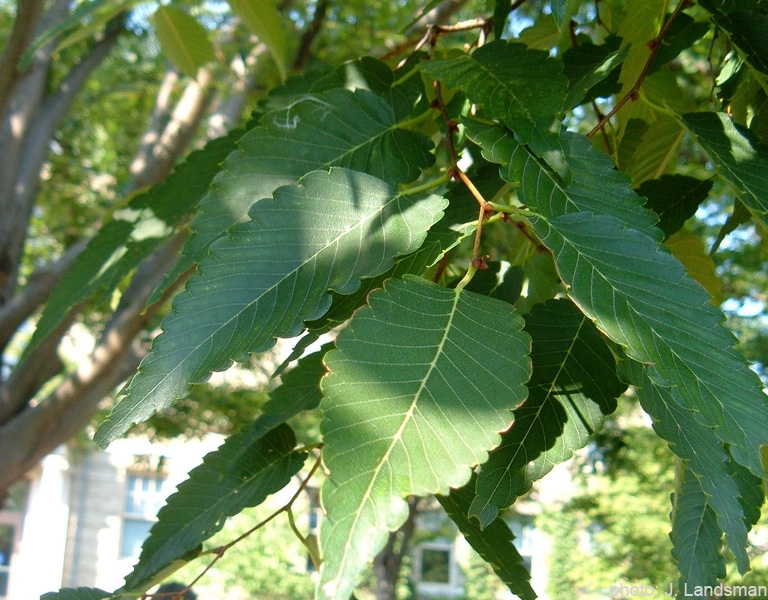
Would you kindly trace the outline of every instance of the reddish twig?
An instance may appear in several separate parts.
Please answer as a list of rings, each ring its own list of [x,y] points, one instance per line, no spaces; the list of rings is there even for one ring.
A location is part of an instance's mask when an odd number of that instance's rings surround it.
[[[598,123],[586,136],[590,139],[605,126],[608,121],[630,100],[635,101],[639,98],[639,92],[642,85],[659,50],[662,41],[668,32],[672,24],[675,19],[683,9],[690,5],[691,0],[681,0],[675,10],[662,28],[658,36],[649,42],[650,54],[637,80],[631,89],[619,101]]]

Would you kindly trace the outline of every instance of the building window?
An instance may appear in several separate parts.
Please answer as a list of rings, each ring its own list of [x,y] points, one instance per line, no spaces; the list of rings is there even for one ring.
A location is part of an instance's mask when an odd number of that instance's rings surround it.
[[[130,474],[127,479],[127,487],[120,550],[120,558],[133,557],[138,557],[143,543],[148,536],[150,530],[156,520],[156,514],[165,501],[165,495],[163,491],[163,478],[156,475],[142,475]]]
[[[458,566],[456,562],[453,543],[446,540],[437,540],[432,542],[422,543],[417,547],[414,558],[414,578],[417,584],[419,593],[428,596],[439,596],[452,597],[461,593]]]
[[[522,515],[517,515],[508,521],[508,525],[515,538],[513,543],[523,559],[523,564],[528,572],[530,573],[532,565],[532,559],[534,552],[535,538],[535,530],[533,520]]]
[[[14,542],[16,532],[13,526],[4,524],[0,524],[0,597],[5,597],[8,592],[8,583],[10,567],[10,560],[13,552]]]

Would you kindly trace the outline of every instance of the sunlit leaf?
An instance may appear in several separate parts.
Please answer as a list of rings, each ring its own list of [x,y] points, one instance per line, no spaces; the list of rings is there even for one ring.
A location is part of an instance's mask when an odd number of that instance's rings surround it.
[[[215,54],[206,29],[191,16],[179,9],[163,5],[158,8],[152,19],[154,24],[157,37],[164,52],[181,72],[190,77],[195,77],[199,68],[215,59]]]
[[[282,24],[280,14],[273,0],[227,0],[234,13],[241,19],[248,29],[256,35],[262,43],[266,45],[273,57],[280,73],[282,80],[286,79],[287,72],[286,61],[286,33]]]
[[[331,305],[330,289],[345,295],[358,290],[361,278],[378,275],[391,267],[396,256],[412,252],[422,245],[428,229],[439,219],[446,202],[438,196],[419,197],[399,194],[383,181],[349,169],[336,168],[309,173],[297,184],[277,189],[274,199],[257,203],[250,212],[251,220],[238,226],[211,246],[208,256],[182,293],[176,296],[171,313],[162,322],[163,333],[155,339],[151,351],[123,393],[119,403],[97,431],[96,440],[102,446],[127,431],[129,427],[186,394],[189,385],[206,380],[212,371],[226,370],[235,360],[244,360],[249,353],[270,349],[276,337],[293,337],[302,331],[304,321],[319,318]]]
[[[202,200],[191,226],[193,234],[184,249],[184,255],[169,280],[188,269],[204,257],[211,242],[236,223],[245,220],[251,206],[260,199],[270,197],[276,188],[296,182],[304,174],[312,170],[340,166],[368,173],[393,184],[403,183],[415,179],[422,169],[432,164],[434,157],[430,152],[433,143],[422,134],[399,129],[394,107],[381,97],[364,89],[353,91],[336,89],[319,96],[304,94],[290,103],[287,109],[266,114],[260,126],[252,130],[240,140],[238,150],[230,155],[207,195]]]
[[[665,245],[671,250],[673,255],[685,266],[689,276],[698,281],[711,296],[711,302],[718,307],[724,299],[723,294],[723,284],[716,272],[716,265],[707,250],[701,238],[688,230],[684,229],[679,231],[665,241]]]
[[[524,384],[529,375],[528,338],[522,331],[522,322],[508,303],[463,291],[446,289],[413,277],[388,283],[384,289],[369,296],[369,307],[359,311],[337,339],[337,350],[329,353],[325,361],[331,374],[322,381],[326,399],[320,404],[326,418],[322,426],[325,442],[323,457],[330,474],[322,489],[322,499],[327,515],[321,526],[321,546],[324,558],[318,592],[320,598],[348,599],[365,564],[381,549],[389,532],[398,528],[407,516],[406,495],[446,494],[469,480],[472,467],[486,460],[488,451],[499,443],[499,433],[509,425],[512,411],[526,395]]]

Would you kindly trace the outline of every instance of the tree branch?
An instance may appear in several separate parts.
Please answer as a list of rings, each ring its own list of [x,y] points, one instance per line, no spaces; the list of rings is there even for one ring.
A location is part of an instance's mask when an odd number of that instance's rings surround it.
[[[20,477],[47,454],[86,426],[102,400],[137,367],[139,361],[147,349],[133,342],[136,337],[157,314],[187,278],[183,277],[164,293],[159,301],[145,309],[147,299],[177,259],[184,236],[179,235],[143,263],[126,291],[112,319],[105,329],[89,361],[84,362],[51,393],[37,404],[26,408],[0,427],[0,453],[4,462],[0,475],[0,498],[8,486]]]
[[[151,154],[170,118],[171,111],[172,93],[179,81],[179,72],[169,64],[157,93],[150,122],[142,136],[139,148],[129,167],[129,172],[136,178],[144,170],[151,157]]]
[[[170,171],[177,160],[188,146],[213,98],[211,84],[213,76],[210,70],[200,69],[196,80],[190,82],[186,87],[176,107],[170,120],[160,138],[151,152],[149,160],[145,161],[142,169],[138,169],[130,186],[134,189],[152,185],[163,179]]]
[[[87,244],[87,240],[82,240],[71,247],[57,260],[38,269],[30,277],[26,286],[7,303],[0,307],[0,355],[2,354],[6,346],[21,324],[33,314],[45,301],[64,273],[71,265]]]
[[[321,30],[330,4],[329,0],[319,0],[315,6],[315,10],[312,22],[302,36],[293,65],[293,70],[297,72],[301,71],[305,68],[310,56],[311,45]]]
[[[11,101],[13,89],[20,76],[17,66],[21,58],[32,40],[35,29],[39,20],[42,8],[42,0],[19,0],[17,4],[16,15],[11,36],[0,61],[0,122],[4,121]]]
[[[12,171],[5,174],[13,179],[6,183],[12,196],[3,200],[4,226],[0,236],[0,249],[4,263],[4,279],[0,284],[0,301],[12,297],[17,281],[19,267],[27,232],[27,226],[40,185],[40,169],[48,154],[50,140],[89,76],[104,60],[124,28],[113,25],[107,29],[105,36],[94,45],[89,53],[74,67],[60,85],[58,91],[44,102],[39,110],[30,115],[29,128],[23,140],[23,149],[14,164],[4,165]]]

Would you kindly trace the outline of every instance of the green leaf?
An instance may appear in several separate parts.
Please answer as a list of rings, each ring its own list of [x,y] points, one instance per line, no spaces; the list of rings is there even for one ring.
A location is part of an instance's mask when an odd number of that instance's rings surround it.
[[[665,245],[670,249],[672,253],[685,267],[690,277],[699,282],[711,297],[711,302],[714,306],[718,306],[724,301],[723,290],[723,283],[716,271],[716,266],[712,258],[707,252],[703,241],[701,237],[688,230],[684,229],[679,231],[665,241]]]
[[[168,6],[163,5],[158,8],[152,19],[162,50],[182,73],[192,78],[196,77],[198,69],[207,63],[217,59],[206,29],[191,16],[181,10]]]
[[[397,259],[390,269],[374,278],[364,278],[359,289],[352,294],[344,295],[332,292],[333,301],[330,308],[321,318],[306,323],[307,328],[314,334],[320,334],[325,333],[347,321],[358,308],[364,304],[369,293],[374,290],[382,288],[388,279],[401,278],[406,275],[421,275],[427,267],[432,265],[450,248],[457,242],[458,234],[450,229],[434,226],[427,234],[425,241],[417,251]]]
[[[537,596],[530,584],[530,575],[523,564],[524,560],[513,543],[514,536],[502,518],[498,518],[482,529],[477,520],[468,516],[469,507],[474,497],[475,483],[475,475],[467,484],[457,489],[452,489],[448,496],[436,496],[440,503],[472,548],[492,567],[494,571],[515,595],[523,600],[534,600]]]
[[[622,65],[620,80],[622,87],[618,97],[626,95],[637,81],[651,53],[648,43],[656,37],[660,31],[666,15],[668,0],[627,0],[624,6],[624,11],[626,15],[619,28],[617,34],[622,40],[622,47],[629,46],[628,54]],[[643,103],[637,102],[632,102],[617,114],[623,126],[631,116],[638,117],[637,110],[644,108]]]
[[[643,131],[640,141],[632,140],[632,147],[634,151],[630,155],[625,149],[621,156],[622,160],[619,166],[623,172],[631,178],[633,188],[650,179],[657,179],[661,177],[676,157],[678,149],[684,138],[685,130],[676,119],[668,116],[660,116]]]
[[[752,220],[752,214],[746,206],[737,198],[734,203],[733,210],[731,214],[720,229],[709,253],[714,254],[720,246],[726,236],[736,230],[739,226]]]
[[[518,143],[504,128],[467,120],[465,124],[468,136],[482,147],[484,157],[490,161],[502,164],[500,172],[503,179],[511,183],[519,183],[518,195],[524,203],[534,206],[540,203],[548,212],[563,214],[585,211],[610,214],[626,224],[649,229],[656,223],[656,216],[641,206],[641,200],[637,194],[626,186],[627,178],[616,170],[609,156],[594,149],[586,137],[568,132],[563,133],[562,142],[570,169],[571,181],[567,184],[524,146]]]
[[[175,561],[196,554],[195,549],[223,528],[227,518],[237,514],[247,507],[258,506],[270,495],[284,488],[305,463],[306,453],[294,452],[295,438],[291,428],[283,423],[267,433],[258,419],[252,428],[231,437],[218,449],[208,454],[201,465],[191,471],[188,479],[178,486],[178,491],[169,497],[166,504],[158,513],[158,519],[143,546],[139,561],[127,578],[122,591],[143,592],[154,583],[152,577]]]
[[[570,0],[551,0],[550,5],[552,15],[555,20],[557,24],[558,28],[562,28],[564,22],[566,17],[569,1]]]
[[[764,74],[768,74],[768,37],[766,33],[768,29],[768,15],[760,12],[743,10],[726,13],[718,13],[714,14],[714,22],[726,32],[731,42],[743,53],[744,57],[751,67]]]
[[[79,3],[70,14],[64,18],[56,21],[55,25],[42,32],[25,51],[18,65],[18,70],[22,72],[27,70],[38,50],[51,41],[66,36],[63,41],[57,43],[56,51],[60,51],[69,46],[76,39],[83,39],[78,36],[83,29],[91,34],[99,30],[113,17],[137,2],[137,0],[91,0],[93,1]]]
[[[229,156],[222,171],[214,180],[210,192],[201,200],[199,209],[191,224],[193,234],[184,248],[184,254],[173,274],[183,273],[206,255],[210,243],[236,223],[245,219],[251,206],[258,200],[270,197],[276,188],[296,182],[303,175],[312,170],[340,166],[368,173],[393,184],[404,183],[416,179],[422,169],[433,164],[432,142],[422,134],[400,129],[394,108],[384,99],[364,89],[353,91],[337,89],[320,96],[304,94],[290,103],[288,108],[265,115],[261,126],[248,132],[239,142],[239,150]]]
[[[205,381],[212,371],[226,369],[235,360],[244,360],[248,353],[266,350],[273,345],[275,337],[293,337],[301,331],[304,321],[319,318],[331,305],[330,289],[346,295],[358,289],[362,277],[372,277],[392,267],[394,257],[415,251],[423,243],[428,229],[439,219],[447,202],[439,196],[417,197],[399,194],[384,182],[369,175],[340,168],[309,173],[298,184],[277,189],[273,199],[257,203],[250,212],[251,221],[240,224],[216,242],[183,293],[176,296],[171,313],[161,323],[163,330],[109,417],[100,425],[95,438],[102,446],[127,431],[129,427],[186,394],[189,385]]]
[[[653,428],[661,437],[669,442],[673,451],[682,459],[686,467],[697,479],[715,515],[718,528],[725,533],[727,542],[736,560],[739,570],[743,575],[749,568],[749,559],[746,551],[748,544],[748,528],[739,496],[740,491],[729,463],[730,458],[723,443],[713,435],[712,427],[701,423],[695,410],[681,407],[669,390],[654,383],[649,375],[651,369],[634,362],[625,366],[631,383],[635,386],[638,398],[643,408],[654,420]],[[686,546],[678,545],[680,553],[691,549]],[[688,581],[689,584],[701,585],[696,581]]]
[[[613,340],[625,348],[630,357],[649,366],[649,375],[656,385],[665,387],[680,407],[697,411],[697,418],[713,430],[722,441],[731,444],[735,459],[758,476],[764,475],[759,447],[768,442],[768,432],[759,422],[768,405],[761,383],[734,349],[735,339],[723,325],[723,314],[710,305],[707,293],[685,273],[684,266],[659,245],[660,231],[652,226],[654,219],[641,205],[642,200],[628,188],[628,181],[618,170],[596,176],[611,160],[595,151],[592,165],[585,161],[591,147],[573,139],[567,157],[574,181],[567,187],[508,135],[503,136],[500,128],[474,128],[484,148],[484,157],[509,165],[502,168],[502,176],[510,182],[521,181],[517,189],[519,200],[541,216],[533,220],[534,230],[545,245],[552,250],[562,278],[576,304]],[[591,169],[595,172],[592,183],[580,177]],[[601,184],[591,196],[583,192],[596,182]]]
[[[232,10],[242,21],[248,29],[258,37],[260,41],[268,48],[278,68],[282,80],[285,81],[287,73],[286,68],[286,33],[283,27],[280,14],[273,0],[227,0]]]
[[[689,48],[709,31],[711,25],[705,21],[696,21],[690,16],[683,12],[678,14],[663,38],[649,70],[650,75],[674,59],[683,51]]]
[[[718,113],[702,112],[685,114],[682,118],[685,125],[697,138],[698,143],[704,148],[720,175],[734,187],[743,203],[764,225],[768,225],[768,148],[757,141],[751,132],[733,122],[726,113]]]
[[[681,229],[686,221],[693,216],[700,205],[706,200],[713,185],[712,180],[700,180],[689,176],[674,174],[676,175],[663,175],[659,178],[644,181],[636,190],[639,195],[646,198],[645,206],[655,212],[659,217],[658,226],[667,238]]]
[[[307,455],[294,452],[295,439],[291,428],[282,424],[300,412],[317,408],[322,397],[319,384],[325,370],[322,362],[325,350],[307,356],[285,375],[282,384],[270,393],[270,399],[264,404],[261,415],[249,429],[229,437],[221,447],[206,456],[201,465],[190,471],[189,478],[178,486],[178,491],[169,497],[143,546],[139,561],[126,580],[124,590],[141,591],[155,576],[169,565],[191,553],[222,528],[226,519],[241,512],[244,508],[261,504],[267,496],[283,488],[304,463]]]
[[[101,228],[58,283],[46,304],[31,340],[25,349],[26,356],[57,326],[73,306],[97,294],[104,298],[108,297],[123,279],[147,257],[175,234],[182,219],[191,212],[196,204],[206,192],[223,159],[233,150],[237,139],[244,133],[238,128],[224,137],[210,141],[203,149],[191,153],[164,181],[132,197],[125,206],[114,211],[110,220]]]
[[[564,105],[567,110],[593,99],[591,91],[602,82],[608,79],[614,80],[614,76],[618,78],[619,66],[626,57],[628,50],[627,46],[617,51],[609,44],[597,45],[589,43],[585,43],[569,49],[563,53],[564,73],[569,79],[569,90]],[[610,95],[617,92],[621,89],[613,83],[602,95]]]
[[[403,280],[394,280],[369,297],[369,306],[358,312],[337,339],[337,349],[325,358],[330,374],[322,381],[325,445],[322,456],[331,475],[322,487],[322,500],[327,512],[320,531],[324,559],[318,591],[320,598],[348,599],[362,568],[382,547],[389,531],[397,529],[407,517],[406,495],[447,494],[450,487],[459,487],[469,480],[472,467],[486,460],[487,452],[499,443],[499,433],[509,425],[511,413],[526,395],[524,384],[530,372],[527,335],[522,332],[522,322],[509,304],[461,290],[450,290],[410,276]]]
[[[683,469],[685,476],[679,490],[673,495],[672,528],[670,535],[673,547],[672,552],[681,575],[677,590],[685,590],[686,583],[697,585],[715,585],[718,579],[726,578],[726,566],[722,551],[722,533],[717,525],[715,513],[710,505],[698,479],[688,469]]]
[[[559,139],[560,121],[568,86],[568,79],[562,73],[563,64],[558,60],[551,58],[547,52],[530,49],[519,43],[494,42],[483,46],[469,55],[458,58],[428,61],[421,68],[430,76],[443,82],[448,86],[461,89],[471,101],[480,105],[488,116],[499,120],[515,132],[516,139],[522,143],[529,144],[533,151],[546,158],[555,168],[559,165],[561,150]]]
[[[414,77],[407,77],[403,83],[395,85],[395,74],[387,64],[372,57],[365,56],[358,59],[347,62],[332,72],[318,79],[312,83],[308,90],[311,94],[320,94],[334,89],[341,88],[351,91],[362,89],[370,91],[383,99],[393,108],[396,120],[405,119],[414,109],[414,105],[424,93],[424,85],[420,78]]]
[[[113,594],[97,588],[92,588],[80,587],[78,588],[66,588],[62,589],[57,592],[51,592],[41,595],[40,600],[102,600],[107,598],[111,598]]]
[[[616,376],[616,364],[610,350],[593,324],[569,300],[551,300],[545,304],[537,305],[526,318],[525,330],[532,338],[531,356],[533,373],[528,385],[529,393],[527,400],[516,410],[513,425],[503,436],[502,443],[491,455],[487,463],[482,466],[477,482],[477,496],[472,503],[470,514],[476,516],[485,527],[497,518],[500,509],[507,507],[557,464],[570,458],[574,450],[584,447],[593,433],[601,428],[604,416],[616,410],[616,399],[627,387]]]

